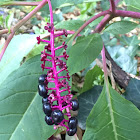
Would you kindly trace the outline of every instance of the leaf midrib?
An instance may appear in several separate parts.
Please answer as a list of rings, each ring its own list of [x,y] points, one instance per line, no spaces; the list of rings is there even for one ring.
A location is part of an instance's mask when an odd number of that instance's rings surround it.
[[[110,94],[110,91],[109,86],[106,82],[106,91],[107,95],[106,93],[107,96],[107,100],[110,114],[112,126],[113,126],[113,130],[115,138],[115,140],[118,140],[117,132],[115,123],[113,111],[111,110],[113,110],[112,105]]]

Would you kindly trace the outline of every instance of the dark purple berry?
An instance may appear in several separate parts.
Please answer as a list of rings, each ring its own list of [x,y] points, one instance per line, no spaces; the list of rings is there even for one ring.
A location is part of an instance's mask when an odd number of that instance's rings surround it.
[[[70,129],[73,129],[77,127],[77,123],[78,123],[77,119],[75,117],[71,117],[69,120],[68,125]]]
[[[54,124],[52,118],[49,116],[45,116],[45,120],[48,125],[53,125]]]
[[[72,110],[75,111],[79,109],[79,105],[78,100],[74,99],[71,100],[72,106]]]
[[[51,115],[52,111],[50,103],[47,103],[43,104],[43,110],[46,115],[49,116]]]
[[[48,75],[44,74],[40,76],[38,80],[39,84],[44,84],[45,81],[47,76]]]
[[[54,110],[51,115],[52,119],[56,125],[60,123],[64,118],[64,113],[63,115],[62,111],[58,110]]]
[[[42,98],[42,103],[44,104],[45,103],[49,103],[48,97],[50,97],[48,96],[44,98]]]
[[[70,136],[72,136],[76,133],[77,129],[77,126],[76,128],[71,129],[70,128],[68,132],[67,130],[67,134]]]
[[[45,85],[38,85],[38,91],[40,96],[44,97],[44,98],[48,96],[47,94],[48,92],[46,89]]]

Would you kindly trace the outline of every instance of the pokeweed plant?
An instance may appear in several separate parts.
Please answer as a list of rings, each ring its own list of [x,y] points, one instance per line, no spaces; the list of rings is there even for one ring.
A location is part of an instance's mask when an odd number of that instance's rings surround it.
[[[114,17],[129,17],[139,19],[140,17],[140,12],[118,10],[117,7],[119,0],[109,0],[110,6],[109,10],[106,10],[94,16],[84,23],[76,32],[64,30],[54,32],[55,30],[53,19],[53,13],[52,9],[50,0],[43,0],[39,2],[10,2],[2,3],[1,6],[12,5],[24,5],[37,6],[15,26],[10,28],[10,33],[0,53],[0,60],[1,60],[6,50],[16,31],[38,11],[47,4],[49,5],[50,17],[50,22],[44,27],[50,34],[46,37],[50,37],[50,40],[45,40],[39,36],[37,37],[38,43],[42,42],[47,44],[41,54],[41,66],[42,70],[47,69],[47,74],[42,74],[38,68],[39,64],[38,61],[39,57],[37,56],[30,59],[12,73],[7,76],[6,80],[4,80],[0,86],[0,111],[1,109],[0,120],[2,127],[0,130],[0,138],[5,140],[32,139],[44,139],[48,138],[56,132],[50,127],[46,126],[42,120],[39,103],[40,99],[36,94],[36,87],[34,81],[40,74],[38,88],[39,95],[42,96],[43,110],[45,114],[45,120],[48,125],[54,125],[55,130],[56,129],[62,126],[66,127],[67,133],[71,136],[75,134],[77,130],[77,119],[71,116],[70,108],[74,111],[79,107],[78,122],[78,126],[84,130],[82,120],[86,121],[86,127],[83,139],[88,140],[94,139],[107,140],[107,139],[114,140],[121,140],[126,139],[139,140],[140,134],[140,112],[132,103],[126,100],[117,93],[111,86],[108,79],[108,74],[106,65],[105,46],[103,41],[98,33],[103,32],[109,32],[115,34],[124,34],[139,26],[133,22],[122,21],[106,26]],[[78,104],[77,100],[72,98],[70,87],[68,83],[70,76],[71,75],[85,68],[93,62],[100,53],[102,54],[102,59],[104,75],[104,86],[102,91],[99,96],[98,90],[93,89],[85,92],[77,97],[82,101]],[[86,36],[82,36],[76,40],[76,42],[70,49],[69,55],[67,54],[66,49],[85,27],[93,21],[103,16],[104,16],[102,20],[97,25],[94,30],[90,32],[90,35]],[[64,41],[61,46],[55,47],[54,39],[62,35],[66,36],[69,34],[74,34],[67,44]],[[126,90],[130,94],[131,90],[131,99],[127,93],[127,98],[139,107],[139,101],[135,101],[135,96],[138,96],[139,90],[135,89],[130,90],[131,85],[129,85]],[[124,1],[130,6],[135,7],[140,10],[140,6],[134,1],[131,2],[126,0]],[[65,50],[62,55],[56,55],[56,52],[62,48]],[[0,30],[0,34],[8,33],[9,29]],[[67,75],[59,75],[63,71],[67,71]],[[54,83],[55,87],[49,87],[49,83]],[[93,84],[94,74],[93,75],[90,85]],[[138,89],[139,81],[137,81],[135,85]],[[67,95],[60,95],[66,90]],[[85,94],[92,91],[93,93],[86,96]],[[29,132],[29,126],[32,127],[30,135]],[[132,95],[133,90],[136,92],[136,95]],[[64,62],[63,57],[66,61],[68,58],[68,63]],[[30,83],[26,82],[30,79]],[[34,96],[30,94],[34,92]],[[103,30],[105,26],[107,28]],[[35,129],[37,125],[38,129]],[[39,134],[37,133],[39,129]]]
[[[48,125],[53,125],[53,124],[61,126],[65,126],[67,129],[68,135],[71,136],[75,134],[77,130],[77,120],[75,117],[71,117],[70,108],[74,111],[78,110],[79,106],[79,104],[77,100],[76,99],[72,99],[72,95],[70,89],[71,88],[68,84],[67,80],[71,80],[67,69],[66,62],[60,59],[63,58],[67,60],[69,56],[68,56],[66,52],[67,46],[65,42],[60,46],[55,48],[54,44],[54,40],[55,38],[64,34],[67,38],[67,31],[63,29],[63,34],[54,35],[54,30],[53,13],[51,4],[50,0],[48,0],[48,2],[50,13],[50,23],[47,23],[47,26],[44,27],[45,30],[49,30],[47,31],[50,32],[50,41],[40,39],[40,37],[37,37],[38,43],[43,42],[47,43],[49,44],[44,47],[44,51],[41,52],[41,60],[44,64],[41,64],[42,70],[46,69],[50,69],[49,70],[46,75],[41,75],[39,78],[39,84],[38,88],[39,92],[39,95],[43,97],[42,101],[43,103],[43,108],[45,115],[46,113],[45,120]],[[61,56],[56,56],[56,51],[62,48],[66,49],[65,50]],[[47,61],[52,62],[52,67],[49,67],[45,66]],[[48,88],[48,84],[49,82],[54,83],[55,87]],[[64,70],[68,73],[64,76],[59,76],[59,73],[63,72]],[[61,94],[67,90],[68,94],[63,96]],[[53,101],[57,101],[57,105],[53,105]],[[68,119],[64,119],[64,115],[66,115]],[[57,67],[61,68],[58,72]],[[66,111],[63,115],[63,112],[66,108]],[[54,126],[54,130],[58,127]],[[49,57],[51,58],[49,60],[48,56]],[[50,92],[49,94],[48,96],[48,92]]]

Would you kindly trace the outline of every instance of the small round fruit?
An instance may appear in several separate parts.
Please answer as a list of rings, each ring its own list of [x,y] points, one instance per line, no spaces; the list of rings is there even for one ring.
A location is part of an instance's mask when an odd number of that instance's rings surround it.
[[[38,91],[40,96],[44,97],[44,98],[48,96],[47,94],[48,92],[46,89],[45,85],[38,85]]]
[[[70,129],[73,129],[77,127],[77,123],[78,123],[77,119],[75,117],[71,117],[69,120],[68,125]]]
[[[45,81],[47,76],[48,75],[44,74],[40,76],[38,80],[39,84],[44,84]]]
[[[67,130],[67,134],[70,136],[72,136],[76,133],[77,129],[77,126],[76,128],[71,129],[70,128],[68,132]]]
[[[49,116],[45,116],[45,120],[48,125],[53,125],[54,123],[51,117]]]
[[[71,100],[72,106],[72,110],[75,111],[79,109],[79,105],[78,100],[74,99]]]
[[[64,118],[64,113],[63,115],[62,111],[58,110],[53,110],[55,111],[52,111],[51,115],[52,119],[56,125],[60,123]]]
[[[42,103],[44,104],[45,103],[49,103],[48,96],[49,98],[48,94],[47,97],[43,98],[42,99]]]
[[[49,116],[51,115],[52,111],[50,103],[44,103],[43,106],[43,110],[46,115]]]

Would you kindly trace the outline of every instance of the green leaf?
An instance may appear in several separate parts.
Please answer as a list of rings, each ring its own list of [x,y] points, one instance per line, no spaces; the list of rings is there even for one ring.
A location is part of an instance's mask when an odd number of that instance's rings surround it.
[[[3,83],[0,87],[0,123],[2,127],[0,127],[0,139],[3,140],[44,140],[50,137],[56,130],[53,129],[53,126],[51,127],[47,125],[46,124],[44,120],[45,115],[44,114],[42,110],[42,103],[41,98],[38,94],[37,92],[38,78],[42,73],[42,71],[40,67],[40,55],[35,57],[34,57],[28,61],[23,64],[18,70],[16,70],[11,74],[8,77]]]
[[[129,32],[138,26],[139,25],[135,23],[130,21],[118,21],[120,22],[115,22],[109,25],[104,31],[104,32],[108,32],[114,34],[124,34]]]
[[[86,75],[85,78],[84,84],[81,92],[84,92],[92,88],[93,86],[93,81],[97,79],[95,78],[98,77],[98,76],[103,74],[102,70],[96,65],[93,69],[89,70]]]
[[[101,52],[102,48],[103,45],[102,40],[99,34],[92,34],[94,35],[90,35],[86,37],[80,37],[82,38],[78,40],[74,46],[72,46],[70,51],[69,56],[70,56],[68,60],[68,69],[70,73],[70,75],[71,75],[89,66],[96,58],[99,54]]]
[[[77,119],[78,119],[78,124],[81,129],[85,130],[86,126],[86,120],[89,114],[97,100],[102,90],[102,86],[94,86],[93,88],[83,93],[79,96],[78,97],[79,107]]]
[[[70,20],[68,21],[64,21],[60,22],[57,24],[56,24],[55,28],[58,29],[64,29],[71,30],[75,30],[80,29],[78,28],[84,24],[84,22],[80,20]]]
[[[6,27],[6,29],[7,27],[10,32],[10,27],[13,19],[14,17],[14,13],[11,13],[11,14],[7,16],[5,20]]]
[[[128,7],[129,6],[130,6],[134,8],[135,9],[140,10],[140,0],[125,0],[125,1]]]
[[[107,86],[105,85],[103,90],[98,100],[94,106],[87,119],[86,125],[86,129],[85,133],[83,137],[83,140],[139,140],[140,134],[140,113],[138,109],[130,102],[125,99],[121,96],[109,85],[109,87],[105,87]]]
[[[129,82],[128,86],[127,86],[125,94],[125,98],[130,101],[139,109],[140,109],[140,80],[139,80],[132,78]]]
[[[31,50],[37,42],[36,37],[38,35],[29,35],[23,34],[25,35],[18,35],[13,38],[8,46],[4,55],[1,62],[0,63],[0,84],[4,81],[11,72],[18,68],[19,68],[20,64],[21,60],[22,62],[23,57],[27,55]]]
[[[44,49],[45,44],[44,46],[44,44],[40,44],[36,46],[29,52],[30,53],[26,56],[26,60],[30,59],[35,56],[40,54],[41,56],[41,51],[45,50]]]

